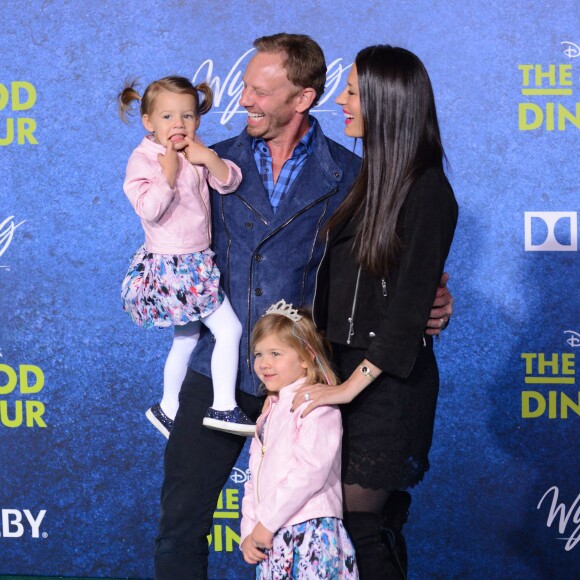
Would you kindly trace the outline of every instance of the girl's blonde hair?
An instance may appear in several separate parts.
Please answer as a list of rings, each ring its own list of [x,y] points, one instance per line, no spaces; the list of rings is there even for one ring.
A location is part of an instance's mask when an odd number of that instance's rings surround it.
[[[261,317],[255,325],[252,332],[251,344],[253,351],[258,342],[272,334],[296,351],[302,360],[307,363],[306,375],[307,383],[311,384],[320,383],[332,385],[338,384],[338,380],[331,367],[328,342],[319,334],[309,312],[303,309],[297,309],[302,318],[296,322],[284,315],[275,313],[268,313]]]
[[[135,88],[137,81],[128,82],[124,88],[118,96],[119,113],[123,121],[127,123],[127,113],[129,112],[134,101],[140,101],[140,112],[141,116],[150,115],[154,107],[157,96],[163,91],[167,91],[179,94],[189,94],[193,96],[195,104],[196,114],[202,115],[208,112],[211,108],[213,101],[213,94],[211,88],[207,83],[203,82],[195,86],[186,77],[176,76],[169,76],[150,83],[141,97]],[[201,93],[204,98],[200,101],[199,93]]]

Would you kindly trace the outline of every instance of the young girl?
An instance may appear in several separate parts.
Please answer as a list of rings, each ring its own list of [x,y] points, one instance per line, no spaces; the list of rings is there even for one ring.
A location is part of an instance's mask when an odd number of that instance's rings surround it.
[[[242,505],[241,546],[246,563],[258,564],[256,577],[266,579],[289,578],[328,578],[345,579],[358,578],[353,546],[342,524],[341,455],[342,425],[340,411],[335,407],[327,406],[317,409],[304,419],[300,417],[300,407],[292,414],[290,410],[295,391],[302,385],[323,382],[335,386],[336,378],[330,369],[323,341],[309,316],[281,300],[269,309],[253,328],[252,343],[255,358],[254,369],[269,395],[262,414],[258,420],[250,451],[251,479],[246,483]]]
[[[140,111],[145,129],[150,132],[133,153],[128,162],[124,190],[141,221],[145,235],[145,243],[136,251],[122,285],[123,308],[139,326],[174,327],[174,340],[164,368],[163,400],[146,411],[146,416],[159,431],[168,437],[178,408],[178,395],[187,370],[190,357],[197,344],[202,322],[212,333],[216,340],[211,366],[215,398],[202,423],[208,427],[248,436],[253,434],[255,427],[235,402],[235,394],[241,326],[227,298],[219,286],[220,274],[212,259],[208,184],[222,194],[235,191],[242,178],[240,170],[234,163],[224,160],[204,146],[196,134],[201,116],[211,108],[212,91],[205,82],[195,87],[184,77],[170,76],[151,83],[141,97],[132,85],[126,86],[119,96],[120,112],[124,121],[133,101],[140,100]],[[199,92],[204,96],[200,103]]]

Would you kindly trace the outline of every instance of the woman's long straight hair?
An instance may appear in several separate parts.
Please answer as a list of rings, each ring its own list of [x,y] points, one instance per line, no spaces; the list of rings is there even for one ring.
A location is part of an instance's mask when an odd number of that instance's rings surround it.
[[[398,223],[401,209],[409,191],[420,176],[429,167],[443,168],[444,152],[441,141],[432,86],[425,67],[415,55],[406,49],[385,45],[369,46],[359,52],[355,61],[358,77],[360,102],[363,125],[363,156],[361,170],[350,192],[329,221],[327,231],[359,214],[360,220],[355,234],[354,247],[357,262],[373,275],[384,276],[397,258],[401,245]]]

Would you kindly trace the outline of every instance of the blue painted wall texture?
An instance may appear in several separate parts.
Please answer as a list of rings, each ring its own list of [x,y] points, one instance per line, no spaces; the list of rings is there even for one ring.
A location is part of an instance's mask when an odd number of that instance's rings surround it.
[[[327,134],[352,148],[343,134],[343,115],[334,101],[357,51],[368,44],[387,43],[408,47],[423,59],[433,80],[452,181],[460,207],[460,221],[447,267],[456,301],[453,322],[437,346],[442,382],[430,472],[415,491],[408,527],[410,578],[573,579],[580,575],[579,393],[580,337],[578,223],[580,176],[578,141],[580,134],[580,14],[577,1],[416,0],[411,2],[273,1],[238,2],[29,1],[4,0],[0,7],[0,453],[0,573],[152,578],[152,553],[158,515],[164,440],[144,418],[144,411],[160,397],[163,363],[171,340],[171,331],[141,331],[122,313],[119,290],[129,259],[143,239],[139,221],[121,190],[127,159],[144,134],[138,117],[128,128],[119,118],[114,101],[126,78],[139,77],[144,85],[169,73],[200,79],[210,76],[216,91],[215,108],[203,118],[200,133],[208,144],[241,132],[245,118],[237,106],[241,77],[254,37],[281,31],[308,33],[322,44],[329,67],[327,98],[315,112]],[[247,459],[245,455],[228,483],[216,512],[211,548],[211,577],[234,579],[251,575],[237,548],[240,506]]]

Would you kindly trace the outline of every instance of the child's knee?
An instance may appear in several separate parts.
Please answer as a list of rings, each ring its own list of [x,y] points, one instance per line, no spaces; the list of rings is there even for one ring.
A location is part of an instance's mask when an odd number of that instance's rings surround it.
[[[236,316],[235,320],[235,324],[234,322],[231,327],[231,332],[235,340],[240,341],[242,336],[243,330],[243,328],[241,323]]]

